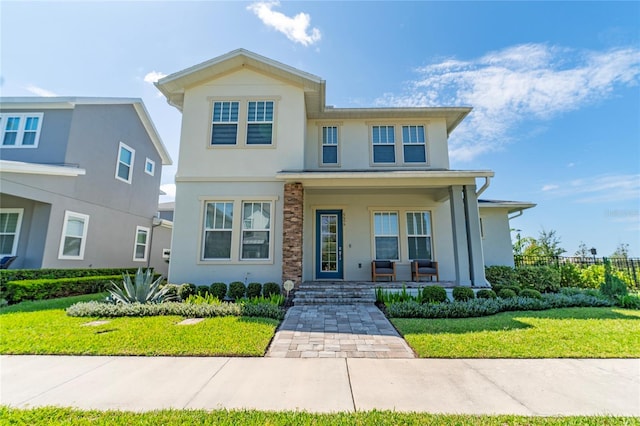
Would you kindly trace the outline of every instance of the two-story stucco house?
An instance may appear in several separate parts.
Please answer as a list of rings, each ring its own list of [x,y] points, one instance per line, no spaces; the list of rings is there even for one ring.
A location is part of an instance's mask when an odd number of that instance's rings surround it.
[[[141,100],[113,98],[8,98],[0,98],[0,256],[17,256],[11,268],[53,268],[154,267],[161,273],[167,273],[168,264],[162,259],[162,249],[170,247],[171,224],[156,218],[162,165],[171,164],[171,160]]]
[[[467,107],[425,108],[334,108],[325,106],[325,83],[321,78],[241,49],[168,76],[155,83],[171,104],[182,112],[182,128],[176,190],[174,229],[169,280],[205,284],[217,281],[295,281],[325,280],[370,281],[372,259],[395,260],[399,282],[411,280],[410,261],[417,258],[438,260],[440,280],[464,285],[487,286],[484,271],[485,262],[513,264],[507,214],[534,206],[528,203],[487,203],[487,224],[482,230],[478,194],[486,188],[494,174],[491,170],[450,170],[447,138],[472,109]],[[483,246],[492,252],[483,254]]]

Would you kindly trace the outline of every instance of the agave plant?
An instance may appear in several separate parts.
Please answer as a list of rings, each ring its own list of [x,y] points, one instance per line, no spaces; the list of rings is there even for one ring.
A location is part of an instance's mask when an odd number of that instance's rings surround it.
[[[135,303],[160,303],[174,299],[173,295],[167,294],[170,288],[166,286],[163,288],[160,287],[163,277],[160,277],[153,282],[153,273],[151,269],[147,269],[144,273],[140,267],[136,273],[134,283],[128,273],[123,274],[122,288],[112,281],[113,289],[108,289],[114,301],[126,304]]]

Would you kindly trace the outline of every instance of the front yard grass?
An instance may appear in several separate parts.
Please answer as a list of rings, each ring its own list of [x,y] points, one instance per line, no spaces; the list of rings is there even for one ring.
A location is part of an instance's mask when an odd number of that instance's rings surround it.
[[[407,319],[395,318],[391,320],[420,358],[635,358],[640,356],[640,311],[614,308],[564,308],[538,311],[505,312],[486,317],[458,319]]]
[[[546,417],[530,417],[511,415],[482,416],[476,415],[456,415],[417,413],[403,413],[388,411],[369,411],[350,413],[319,414],[296,411],[270,412],[251,410],[164,410],[141,413],[114,411],[81,410],[49,407],[26,409],[17,409],[0,406],[0,417],[10,424],[26,424],[30,425],[49,424],[84,425],[107,425],[111,426],[140,424],[151,425],[176,425],[207,424],[223,426],[248,425],[341,425],[413,425],[420,426],[439,425],[446,426],[450,425],[499,426],[512,425],[545,426],[557,425],[582,426],[589,425],[610,426],[637,425],[639,420],[629,417],[591,416]]]
[[[231,317],[207,318],[195,325],[175,325],[185,318],[175,316],[110,318],[106,324],[95,326],[82,326],[99,318],[68,317],[63,309],[80,300],[100,299],[103,295],[93,295],[35,302],[28,302],[0,309],[0,354],[114,355],[179,356],[263,356],[278,324],[277,320],[263,318]]]

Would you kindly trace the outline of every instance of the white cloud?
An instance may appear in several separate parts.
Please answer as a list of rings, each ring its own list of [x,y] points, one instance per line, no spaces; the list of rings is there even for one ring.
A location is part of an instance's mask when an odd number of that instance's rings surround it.
[[[321,33],[319,29],[315,28],[309,28],[311,19],[309,14],[301,12],[293,17],[289,17],[280,12],[273,11],[273,8],[280,5],[280,1],[269,1],[265,2],[256,2],[249,5],[247,9],[251,11],[266,25],[273,28],[282,33],[291,40],[306,46],[316,43],[321,39]]]
[[[30,92],[38,96],[45,97],[54,97],[58,96],[57,94],[53,92],[46,89],[44,89],[34,85],[28,85],[25,89]]]
[[[581,203],[602,203],[626,201],[631,201],[640,199],[640,174],[631,174],[615,175],[607,174],[578,179],[557,184],[543,186],[542,191],[561,197],[570,197]]]
[[[144,76],[144,82],[152,84],[156,82],[160,79],[165,77],[167,75],[161,72],[153,71],[148,73]]]
[[[387,94],[377,100],[378,106],[453,106],[466,105],[474,108],[470,115],[453,134],[450,141],[451,157],[457,160],[470,160],[480,154],[499,149],[510,140],[509,133],[520,123],[529,119],[545,120],[608,97],[618,85],[629,86],[637,84],[640,76],[640,48],[621,48],[600,52],[584,52],[543,44],[524,44],[489,53],[482,57],[465,61],[453,59],[447,59],[418,69],[419,78],[409,83],[407,92],[401,95]]]

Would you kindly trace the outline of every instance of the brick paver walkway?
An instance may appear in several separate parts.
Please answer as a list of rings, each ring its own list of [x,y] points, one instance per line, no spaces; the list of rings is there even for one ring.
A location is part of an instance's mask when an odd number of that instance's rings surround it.
[[[381,311],[375,305],[365,304],[354,305],[311,305],[291,307],[277,332],[267,353],[267,357],[294,358],[415,358],[414,353],[403,338],[398,333]]]

